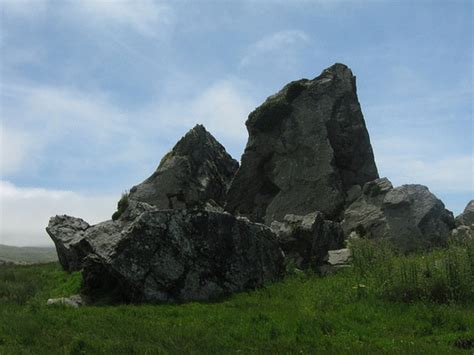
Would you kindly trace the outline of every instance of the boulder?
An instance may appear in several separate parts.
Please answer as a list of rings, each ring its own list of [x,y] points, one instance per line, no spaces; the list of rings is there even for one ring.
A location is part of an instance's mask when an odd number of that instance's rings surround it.
[[[78,224],[75,218],[52,218],[48,231],[60,250],[71,250],[68,255],[76,262],[66,264],[66,269],[71,270],[72,265],[82,267],[85,289],[88,294],[113,294],[126,302],[177,302],[195,300],[205,301],[215,299],[236,292],[255,288],[281,278],[284,270],[283,255],[275,236],[268,227],[238,218],[226,213],[195,209],[189,210],[161,210],[141,202],[132,201],[119,220],[103,222],[85,229],[78,229],[74,237],[74,247],[70,243],[70,234],[65,234],[61,231],[71,231]],[[89,250],[87,255],[81,254],[85,250]],[[75,260],[81,260],[80,266]]]
[[[296,267],[301,270],[312,268],[315,269],[323,263],[324,259],[327,254],[328,250],[342,247],[344,240],[344,235],[339,223],[325,220],[322,213],[318,212],[314,212],[304,216],[290,215],[286,215],[282,222],[274,221],[271,225],[272,230],[276,233],[281,247],[285,254],[287,263]]]
[[[337,219],[341,216],[349,194],[349,199],[354,199],[358,192],[356,185],[361,186],[366,182],[379,178],[368,134],[357,96],[355,78],[349,68],[342,64],[336,64],[322,72],[320,76],[312,80],[304,79],[287,84],[281,91],[267,99],[263,104],[250,114],[246,124],[249,135],[248,142],[241,160],[241,165],[231,185],[227,199],[226,210],[232,213],[246,216],[254,221],[263,222],[268,225],[274,220],[282,221],[286,214],[304,215],[316,211],[321,211],[329,219]]]
[[[161,209],[180,209],[196,207],[202,207],[206,205],[223,207],[226,193],[232,179],[238,168],[238,162],[231,157],[220,143],[201,125],[196,125],[176,144],[172,150],[163,157],[156,171],[142,183],[131,188],[128,199],[138,201],[145,202]]]
[[[371,238],[387,239],[398,249],[403,252],[409,252],[419,249],[427,249],[432,247],[445,245],[454,226],[454,219],[451,211],[446,210],[444,204],[423,185],[403,185],[394,189],[388,179],[382,178],[365,184],[362,190],[364,192],[345,211],[342,226],[346,235],[349,236],[354,230],[360,236],[365,236]]]
[[[88,223],[81,219],[64,215],[52,217],[50,220],[46,230],[48,234],[52,239],[55,245],[57,252],[59,261],[64,270],[71,272],[80,270],[82,267],[84,258],[90,251],[90,247],[88,243],[84,243],[84,233],[90,226]]]
[[[456,225],[461,226],[461,225],[470,226],[474,224],[474,200],[471,200],[467,205],[464,210],[460,215],[456,217]]]
[[[352,255],[351,250],[347,248],[343,248],[343,249],[334,250],[330,250],[328,251],[327,260],[328,265],[338,268],[351,266],[350,265],[352,259]]]
[[[474,229],[473,227],[469,227],[465,225],[461,225],[456,228],[452,230],[451,235],[452,240],[456,242],[460,242],[463,243],[472,240],[474,240]]]

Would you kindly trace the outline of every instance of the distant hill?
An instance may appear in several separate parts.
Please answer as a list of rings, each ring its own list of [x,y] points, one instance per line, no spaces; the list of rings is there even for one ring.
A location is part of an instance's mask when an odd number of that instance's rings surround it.
[[[45,263],[47,262],[58,261],[56,251],[54,247],[17,247],[4,245],[0,244],[0,265],[2,260],[7,262],[22,263],[32,264],[35,263]]]

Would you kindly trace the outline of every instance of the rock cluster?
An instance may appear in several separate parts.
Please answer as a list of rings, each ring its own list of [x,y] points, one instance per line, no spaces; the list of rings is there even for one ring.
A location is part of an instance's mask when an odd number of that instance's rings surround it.
[[[342,226],[347,236],[354,230],[361,236],[380,239],[386,239],[402,252],[409,252],[419,249],[426,249],[437,246],[442,246],[446,243],[451,231],[454,227],[454,218],[451,212],[445,209],[444,204],[431,193],[426,186],[418,185],[405,185],[395,188],[387,178],[382,178],[365,184],[362,190],[362,194],[345,210]]]
[[[178,302],[190,300],[206,300],[215,299],[235,292],[258,287],[265,283],[277,280],[283,275],[283,255],[274,235],[268,227],[237,218],[227,213],[206,211],[201,209],[183,210],[160,210],[153,206],[140,202],[131,202],[126,212],[118,221],[107,221],[90,227],[80,219],[62,216],[52,217],[47,231],[58,247],[64,243],[65,230],[71,241],[65,248],[58,248],[59,259],[65,269],[71,271],[83,270],[85,287],[91,292],[113,290],[122,300],[134,302]]]
[[[175,302],[216,299],[232,293],[258,287],[281,278],[286,263],[301,269],[332,270],[346,266],[350,260],[350,251],[343,249],[344,240],[351,233],[388,240],[403,252],[444,245],[455,224],[452,214],[426,187],[419,185],[405,185],[394,189],[388,178],[379,179],[369,138],[357,96],[355,79],[349,67],[336,63],[314,79],[291,82],[250,114],[246,122],[249,138],[240,166],[205,128],[199,124],[188,132],[162,160],[155,172],[121,199],[113,219],[92,226],[81,219],[67,216],[52,217],[46,230],[55,243],[61,265],[68,271],[82,270],[86,292],[113,294],[123,301],[136,302]],[[472,223],[473,201],[457,220],[458,225]]]

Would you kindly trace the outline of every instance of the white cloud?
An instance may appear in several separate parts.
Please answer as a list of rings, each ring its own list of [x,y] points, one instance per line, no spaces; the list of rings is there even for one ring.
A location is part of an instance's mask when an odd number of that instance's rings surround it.
[[[387,139],[375,140],[373,144],[378,168],[381,175],[387,177],[396,185],[417,183],[425,185],[434,191],[445,193],[455,192],[474,193],[474,155],[470,155],[455,153],[451,153],[441,156],[437,147],[437,142],[416,141],[408,138],[398,137],[385,138]]]
[[[76,8],[83,17],[98,24],[109,23],[115,24],[119,26],[126,26],[145,36],[155,36],[159,35],[163,28],[173,24],[174,20],[174,16],[171,8],[167,5],[151,0],[122,0],[118,1],[106,0],[83,0],[81,1],[74,1],[72,6]]]
[[[112,26],[116,28],[122,27],[130,29],[141,35],[149,37],[156,37],[161,35],[174,25],[175,18],[174,13],[171,7],[165,3],[152,0],[73,0],[61,2],[50,0],[0,0],[0,7],[5,16],[29,19],[33,17],[41,17],[48,13],[53,13],[61,18],[66,18],[70,21],[78,21],[81,25],[85,23],[91,24],[97,27],[104,26]]]
[[[164,103],[158,108],[158,113],[153,115],[161,117],[162,122],[164,120],[174,125],[179,125],[180,129],[188,129],[198,123],[202,124],[220,139],[222,144],[229,142],[237,142],[244,146],[247,136],[247,132],[244,124],[250,111],[255,107],[254,101],[250,97],[238,83],[231,80],[222,80],[214,83],[192,98],[186,101],[182,99]]]
[[[26,166],[31,167],[41,164],[42,160],[50,158],[44,154],[44,150],[56,142],[67,141],[68,146],[81,145],[85,148],[107,148],[111,144],[120,141],[124,151],[114,152],[114,160],[120,160],[121,152],[125,152],[129,144],[137,148],[137,144],[134,140],[135,131],[133,125],[128,121],[130,117],[110,103],[106,96],[101,93],[88,93],[70,88],[28,85],[30,86],[2,86],[2,121],[1,130],[2,140],[0,146],[0,158],[3,176],[20,171]],[[99,154],[96,158],[110,161],[110,157]],[[74,156],[69,158],[74,161]]]
[[[32,84],[21,86],[3,86],[1,91],[2,99],[2,115],[0,151],[1,174],[3,178],[12,177],[20,173],[33,175],[39,172],[51,162],[55,162],[55,178],[68,179],[90,174],[98,169],[104,173],[125,165],[131,169],[142,169],[146,172],[160,160],[160,156],[173,146],[181,135],[198,123],[203,124],[228,150],[237,159],[240,155],[247,139],[245,124],[248,114],[255,106],[243,82],[235,80],[223,80],[212,84],[192,97],[180,97],[167,100],[151,100],[150,104],[134,110],[119,110],[104,92],[86,92],[68,87],[36,86]]]
[[[8,128],[0,123],[0,174],[2,175],[8,174],[20,170],[27,159],[32,147],[32,137],[27,133]]]
[[[242,68],[262,60],[274,60],[274,56],[278,56],[287,60],[292,56],[291,49],[296,45],[309,43],[310,38],[305,32],[298,30],[287,30],[283,31],[280,31],[264,37],[253,44],[248,48],[246,53],[239,63]]]
[[[8,181],[0,180],[0,244],[4,244],[20,246],[53,245],[45,231],[50,217],[59,214],[66,214],[74,216],[79,216],[91,224],[104,220],[109,219],[115,208],[119,193],[115,196],[88,196],[70,191],[53,190],[38,188],[30,188],[18,187]]]

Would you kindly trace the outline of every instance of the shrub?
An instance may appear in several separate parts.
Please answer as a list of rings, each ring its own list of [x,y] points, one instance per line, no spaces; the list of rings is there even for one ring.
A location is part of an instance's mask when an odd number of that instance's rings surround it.
[[[122,193],[121,197],[117,204],[117,210],[112,216],[112,220],[117,220],[127,208],[129,203],[129,194],[126,190],[124,193]]]
[[[352,250],[354,271],[360,283],[369,285],[379,297],[393,301],[411,302],[419,300],[428,300],[440,303],[455,302],[466,302],[474,300],[474,240],[450,243],[447,248],[413,255],[399,255],[394,252],[387,243],[365,239],[352,240],[349,246]]]

